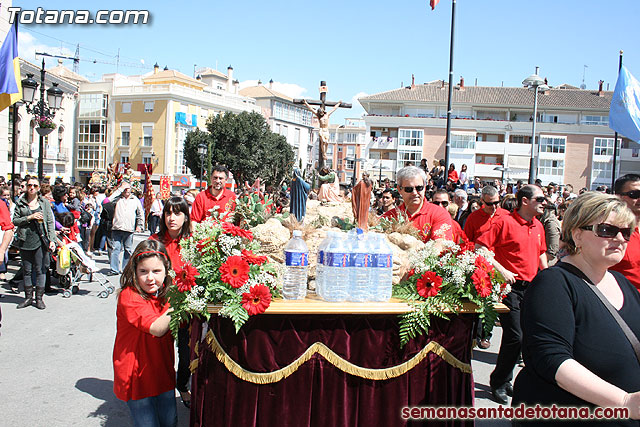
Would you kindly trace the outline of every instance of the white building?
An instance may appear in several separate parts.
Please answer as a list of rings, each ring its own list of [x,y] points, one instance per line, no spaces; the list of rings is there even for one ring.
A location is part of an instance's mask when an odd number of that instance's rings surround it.
[[[527,180],[530,160],[533,106],[533,92],[523,87],[465,87],[463,79],[453,90],[453,114],[450,158],[459,172],[462,164],[467,164],[469,176],[485,179],[502,178],[502,169],[507,168],[504,178],[511,181],[519,179]],[[573,184],[574,188],[611,185],[614,133],[607,125],[612,93],[601,90],[582,90],[569,85],[560,85],[538,95],[538,121],[536,133],[539,144],[538,176],[544,183]],[[441,80],[380,93],[358,99],[368,114],[365,118],[368,137],[365,156],[374,163],[395,172],[410,161],[417,165],[426,157],[430,168],[434,159],[444,159],[445,148],[448,85]],[[622,138],[619,154],[617,175],[640,170],[639,145]]]
[[[301,166],[303,170],[311,164],[313,146],[312,141],[312,113],[303,105],[294,104],[292,98],[273,90],[271,81],[268,88],[262,85],[244,88],[239,91],[240,94],[255,99],[272,131],[285,137],[287,141],[293,148],[296,159],[296,165]]]

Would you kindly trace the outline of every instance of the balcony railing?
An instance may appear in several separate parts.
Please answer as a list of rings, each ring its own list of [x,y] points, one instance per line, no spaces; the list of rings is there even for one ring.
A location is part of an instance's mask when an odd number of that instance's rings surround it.
[[[369,145],[370,149],[397,149],[398,143],[398,138],[392,137],[380,136],[382,137],[369,137],[367,141],[367,145]]]

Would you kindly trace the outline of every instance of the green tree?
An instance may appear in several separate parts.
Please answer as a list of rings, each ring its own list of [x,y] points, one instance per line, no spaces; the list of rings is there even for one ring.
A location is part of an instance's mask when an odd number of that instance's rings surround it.
[[[258,177],[267,185],[279,185],[292,168],[295,157],[292,149],[284,137],[271,132],[268,125],[263,116],[255,112],[249,113],[243,112],[239,114],[225,113],[208,119],[206,124],[208,132],[196,131],[188,133],[185,143],[185,157],[187,165],[194,175],[199,175],[200,161],[197,151],[198,145],[201,141],[207,143],[209,148],[206,163],[208,171],[211,164],[224,164],[229,168],[238,184],[247,181],[251,183]]]
[[[207,149],[207,153],[211,153],[212,143],[211,135],[208,133],[197,128],[193,131],[187,133],[184,143],[184,154],[185,163],[193,175],[199,178],[208,181],[209,177],[208,170],[210,170],[210,154],[202,158],[197,150],[202,143]],[[204,176],[200,177],[201,166]]]

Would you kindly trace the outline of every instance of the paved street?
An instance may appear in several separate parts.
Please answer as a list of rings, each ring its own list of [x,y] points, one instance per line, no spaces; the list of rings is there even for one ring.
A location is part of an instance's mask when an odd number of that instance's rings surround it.
[[[12,294],[6,281],[0,288],[0,304],[3,314],[0,341],[0,391],[2,425],[19,427],[60,426],[88,426],[126,427],[131,425],[127,406],[115,397],[112,390],[112,365],[111,358],[115,332],[116,299],[113,294],[106,299],[97,298],[97,294],[102,289],[97,282],[88,283],[85,278],[81,283],[80,292],[67,299],[60,294],[45,296],[46,310],[41,311],[33,307],[16,310],[15,305],[23,300],[23,295]],[[488,381],[500,342],[500,328],[496,328],[490,350],[474,350],[474,378],[476,382],[476,407],[498,406],[490,400]],[[188,425],[188,412],[177,398],[179,427]],[[107,256],[95,258],[103,273],[108,270]],[[479,426],[509,425],[505,420],[503,424],[492,421],[478,422]],[[107,277],[114,286],[119,287],[119,277]],[[136,244],[147,236],[136,234]],[[16,272],[16,263],[12,262],[9,271]]]

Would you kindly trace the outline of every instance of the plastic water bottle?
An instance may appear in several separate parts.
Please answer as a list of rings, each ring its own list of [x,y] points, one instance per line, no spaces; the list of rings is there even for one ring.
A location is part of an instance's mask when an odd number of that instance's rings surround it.
[[[322,286],[323,292],[322,297],[324,300],[333,302],[346,301],[348,297],[349,271],[349,256],[348,249],[341,233],[335,233],[325,252],[324,277]]]
[[[302,238],[302,232],[299,230],[294,230],[292,239],[287,244],[284,249],[285,255],[285,269],[283,291],[283,298],[291,300],[306,298],[307,284],[308,254],[308,249],[306,244]]]
[[[349,234],[350,260],[349,266],[350,268],[350,287],[349,296],[351,301],[358,302],[364,302],[371,299],[370,278],[370,274],[371,268],[369,268],[371,263],[369,249],[363,230],[358,228],[356,232]]]
[[[326,250],[329,245],[334,237],[335,233],[333,231],[329,231],[326,238],[322,241],[318,248],[316,267],[316,292],[318,296],[323,297],[324,288],[326,280],[325,267]]]
[[[369,236],[373,238],[370,246],[371,250],[374,255],[372,276],[376,278],[371,280],[372,284],[375,283],[376,288],[373,294],[375,301],[387,301],[390,299],[392,292],[393,266],[393,253],[391,247],[387,244],[385,236],[381,234],[374,234]]]

